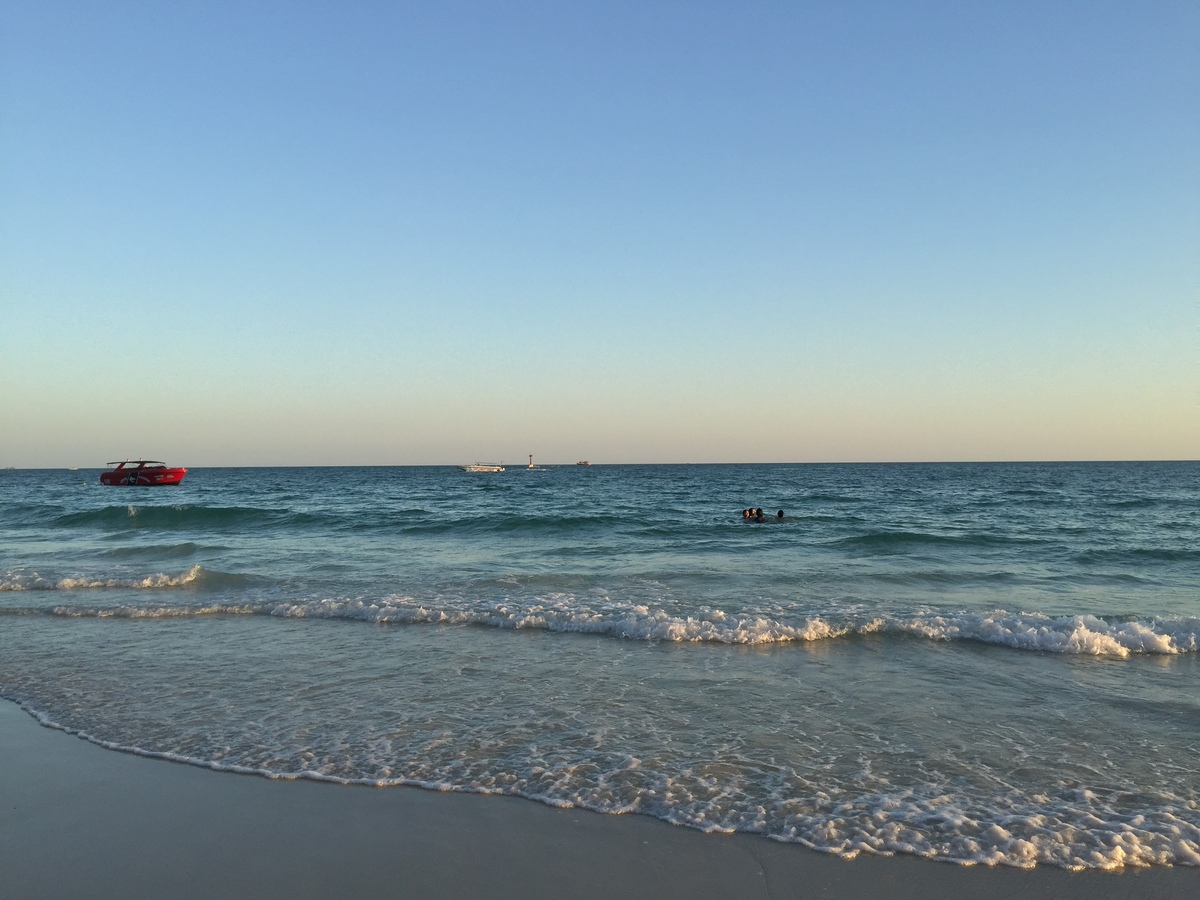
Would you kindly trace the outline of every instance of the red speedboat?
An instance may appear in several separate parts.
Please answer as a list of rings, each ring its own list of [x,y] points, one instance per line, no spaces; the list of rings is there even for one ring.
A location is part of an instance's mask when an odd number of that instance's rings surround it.
[[[117,486],[155,486],[178,485],[186,474],[188,469],[181,467],[168,468],[162,461],[138,460],[134,461],[112,462],[106,464],[115,468],[100,474],[100,483],[104,485]]]

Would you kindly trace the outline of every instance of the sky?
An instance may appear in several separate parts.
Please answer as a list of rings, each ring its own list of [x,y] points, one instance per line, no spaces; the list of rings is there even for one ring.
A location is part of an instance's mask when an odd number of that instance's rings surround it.
[[[132,455],[192,466],[451,464],[473,462],[751,462],[1200,458],[1200,3],[1181,2],[703,2],[71,2],[15,0],[0,5],[0,467],[95,466]]]

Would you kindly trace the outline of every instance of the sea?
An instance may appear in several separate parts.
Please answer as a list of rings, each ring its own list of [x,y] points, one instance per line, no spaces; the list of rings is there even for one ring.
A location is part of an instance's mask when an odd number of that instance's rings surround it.
[[[1200,864],[1200,462],[1031,464],[564,465],[471,474],[454,467],[194,468],[179,487],[101,487],[97,470],[0,470],[0,693],[46,725],[118,751],[275,778],[511,795],[550,805],[653,818],[707,832],[747,832],[837,855],[906,854],[963,864],[1089,869]],[[764,507],[766,522],[743,520],[748,507]]]

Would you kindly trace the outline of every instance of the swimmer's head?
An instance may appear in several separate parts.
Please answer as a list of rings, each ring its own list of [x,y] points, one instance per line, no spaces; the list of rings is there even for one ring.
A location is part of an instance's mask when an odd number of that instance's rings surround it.
[[[778,519],[782,519],[784,516],[784,512],[781,508],[777,513],[776,516]]]

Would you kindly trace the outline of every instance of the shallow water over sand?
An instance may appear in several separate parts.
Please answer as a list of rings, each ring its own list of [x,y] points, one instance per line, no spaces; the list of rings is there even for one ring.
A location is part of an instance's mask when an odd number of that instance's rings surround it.
[[[637,812],[703,829],[752,831],[842,854],[904,852],[968,862],[1077,867],[1200,863],[1200,776],[1192,762],[1200,736],[1200,549],[1200,464],[1012,464],[1006,465],[571,467],[467,475],[455,469],[193,470],[180,489],[100,488],[91,472],[0,472],[0,692],[49,722],[113,747],[268,775],[501,792],[611,812]],[[783,522],[743,524],[739,511],[749,505],[786,510]]]

